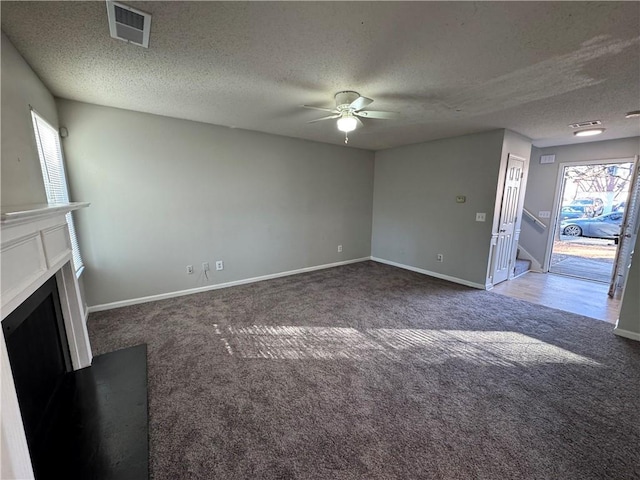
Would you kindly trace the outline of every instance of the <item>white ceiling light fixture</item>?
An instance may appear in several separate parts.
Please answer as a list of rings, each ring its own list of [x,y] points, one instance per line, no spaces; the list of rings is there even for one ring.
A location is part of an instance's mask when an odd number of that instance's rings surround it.
[[[324,120],[333,119],[337,119],[337,129],[345,133],[345,143],[348,143],[348,132],[354,131],[358,126],[362,126],[363,124],[359,117],[363,118],[386,119],[392,119],[398,117],[397,113],[381,111],[365,111],[364,109],[374,101],[369,98],[361,96],[358,92],[352,91],[342,91],[335,94],[335,98],[336,108],[317,107],[305,105],[301,107],[329,112],[332,114],[306,123],[312,123]]]
[[[640,110],[635,110],[637,111],[632,111],[627,113],[625,116],[626,119],[636,118],[640,117]]]
[[[574,132],[574,135],[577,136],[582,137],[591,136],[601,134],[606,130],[603,128],[596,128],[594,129],[588,129]]]

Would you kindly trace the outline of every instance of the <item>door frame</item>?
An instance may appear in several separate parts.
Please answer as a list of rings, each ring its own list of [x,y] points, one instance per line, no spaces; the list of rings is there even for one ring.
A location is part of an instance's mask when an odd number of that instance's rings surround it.
[[[544,262],[542,266],[542,271],[548,274],[550,266],[553,244],[558,224],[558,220],[560,212],[561,202],[560,196],[563,192],[563,185],[564,171],[566,167],[585,165],[600,165],[622,163],[635,163],[635,157],[627,157],[607,159],[598,159],[566,162],[558,163],[558,168],[552,213],[551,217],[551,221],[549,225],[549,234],[547,240]]]
[[[631,181],[631,189],[627,198],[625,208],[623,220],[619,239],[608,293],[611,298],[621,298],[627,283],[631,258],[634,253],[634,248],[639,231],[640,221],[640,156],[635,156],[634,170]],[[629,208],[633,198],[637,202],[635,211],[631,212]],[[617,281],[622,277],[622,282]]]

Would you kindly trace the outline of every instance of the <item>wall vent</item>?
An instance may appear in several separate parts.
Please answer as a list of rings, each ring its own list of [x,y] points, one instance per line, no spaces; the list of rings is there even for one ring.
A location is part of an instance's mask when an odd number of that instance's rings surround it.
[[[106,0],[108,16],[109,28],[111,37],[144,47],[148,49],[151,20],[151,15],[118,2]]]
[[[602,122],[599,120],[595,120],[593,121],[589,121],[570,124],[569,127],[574,129],[579,128],[598,126],[602,125]]]

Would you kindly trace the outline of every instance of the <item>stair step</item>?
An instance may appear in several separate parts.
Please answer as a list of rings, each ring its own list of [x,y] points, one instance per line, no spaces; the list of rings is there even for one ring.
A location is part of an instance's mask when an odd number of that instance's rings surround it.
[[[516,263],[514,269],[514,277],[517,277],[529,271],[532,263],[530,260],[521,259],[517,258],[519,259],[516,259]]]

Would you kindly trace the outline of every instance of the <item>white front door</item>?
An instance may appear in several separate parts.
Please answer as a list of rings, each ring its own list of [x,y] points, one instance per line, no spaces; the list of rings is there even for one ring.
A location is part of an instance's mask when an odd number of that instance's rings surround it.
[[[625,207],[624,217],[622,222],[617,253],[615,258],[613,272],[608,294],[613,298],[619,298],[624,290],[633,251],[638,233],[638,227],[640,212],[640,167],[638,157],[636,156],[634,167],[634,173],[631,180],[631,187]],[[640,252],[635,252],[634,255],[639,256]]]
[[[501,207],[499,224],[496,243],[494,249],[492,267],[492,280],[493,286],[508,279],[513,268],[517,251],[517,241],[515,237],[515,229],[519,214],[518,209],[524,165],[525,163],[523,159],[510,155],[508,161]]]

